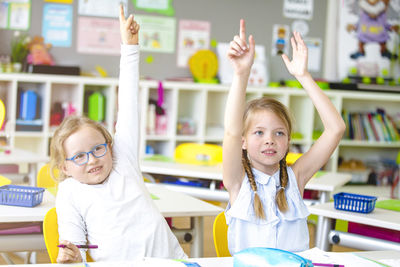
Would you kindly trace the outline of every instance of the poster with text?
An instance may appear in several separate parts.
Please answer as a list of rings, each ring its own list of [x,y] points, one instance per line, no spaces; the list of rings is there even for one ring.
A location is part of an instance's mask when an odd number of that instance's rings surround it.
[[[6,2],[0,2],[0,28],[2,28],[4,29],[8,27],[8,12],[9,4]]]
[[[140,47],[142,51],[160,52],[167,53],[173,53],[175,50],[175,38],[176,30],[175,28],[176,22],[175,18],[140,15],[136,15],[135,19],[140,25],[139,37],[140,43]]]
[[[183,20],[179,20],[179,32],[177,54],[177,67],[187,67],[189,58],[197,51],[201,49],[208,49],[210,40],[210,32],[211,26],[210,22],[205,21]]]
[[[31,6],[29,1],[10,1],[9,12],[9,23],[8,27],[9,29],[20,30],[28,30],[30,26],[30,10]]]
[[[108,17],[118,18],[119,16],[119,7],[121,3],[124,7],[125,15],[127,15],[126,10],[127,12],[127,1],[129,0],[79,0],[78,5],[78,14],[81,15],[89,16]]]
[[[71,5],[45,4],[43,10],[43,15],[42,34],[44,38],[46,43],[51,43],[55,47],[71,47],[72,29],[73,9]]]
[[[321,38],[317,38],[305,37],[303,39],[308,49],[308,70],[311,71],[321,71],[321,67],[322,47],[322,40]]]
[[[172,0],[132,0],[136,9],[141,9],[146,11],[147,12],[156,12],[164,15],[173,16],[175,12],[173,7],[172,4]]]
[[[78,53],[93,54],[97,54],[120,55],[120,44],[121,42],[119,24],[119,20],[113,19],[97,18],[83,17],[79,17],[77,29],[78,29],[77,38],[77,49]]]
[[[283,11],[283,13],[284,17],[288,18],[299,19],[304,19],[311,20],[313,15],[313,0],[284,0]]]

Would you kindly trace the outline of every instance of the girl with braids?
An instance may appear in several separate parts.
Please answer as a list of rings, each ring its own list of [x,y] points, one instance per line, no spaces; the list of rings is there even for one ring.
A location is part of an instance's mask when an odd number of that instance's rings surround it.
[[[307,152],[290,167],[286,166],[286,158],[289,148],[290,136],[292,128],[289,114],[285,106],[276,100],[265,98],[256,99],[251,101],[246,105],[246,89],[251,68],[254,60],[255,46],[254,38],[250,35],[247,42],[246,37],[245,22],[240,20],[240,34],[236,35],[230,45],[227,55],[233,67],[234,74],[226,105],[225,116],[225,130],[223,144],[223,178],[224,184],[229,193],[229,203],[225,213],[228,226],[228,247],[232,255],[240,250],[250,247],[269,247],[282,249],[295,252],[309,249],[309,236],[306,219],[309,214],[302,198],[305,186],[312,176],[326,163],[337,146],[345,130],[345,125],[340,115],[328,98],[316,84],[307,70],[307,61],[308,53],[307,48],[299,33],[294,32],[291,41],[293,57],[291,61],[286,54],[281,55],[288,70],[301,83],[317,110],[324,126],[324,131],[320,137]]]

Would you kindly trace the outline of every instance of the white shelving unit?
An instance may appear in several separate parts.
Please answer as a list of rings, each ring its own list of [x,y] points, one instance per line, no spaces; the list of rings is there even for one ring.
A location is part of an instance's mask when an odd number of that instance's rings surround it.
[[[6,105],[6,128],[0,132],[0,140],[7,140],[8,146],[26,149],[41,155],[49,155],[49,145],[54,129],[49,126],[51,107],[57,102],[70,102],[74,104],[78,114],[87,114],[87,98],[89,93],[99,91],[106,97],[105,118],[102,123],[113,133],[115,124],[118,83],[118,79],[112,78],[92,78],[69,76],[28,74],[0,74],[0,97]],[[204,84],[177,82],[163,82],[164,94],[164,107],[167,118],[167,133],[161,135],[153,134],[149,135],[146,131],[146,123],[149,115],[148,111],[149,99],[158,100],[158,81],[152,81],[142,80],[140,84],[142,118],[141,123],[141,156],[145,156],[146,146],[151,146],[156,154],[173,157],[175,147],[181,143],[188,142],[221,144],[223,135],[223,126],[224,108],[228,92],[230,86],[215,84]],[[294,131],[301,134],[301,138],[292,140],[292,145],[299,145],[305,152],[313,143],[313,130],[322,130],[322,123],[310,100],[304,91],[300,89],[257,87],[249,87],[247,94],[247,100],[263,96],[275,97],[290,108],[294,119]],[[392,93],[362,92],[330,90],[325,92],[339,111],[345,109],[350,112],[372,112],[378,108],[384,108],[389,115],[399,112],[400,102],[400,94]],[[350,159],[350,158],[365,159],[384,157],[394,159],[400,148],[400,142],[377,142],[342,140],[339,146],[325,167],[326,171],[337,171],[339,158]],[[28,89],[33,90],[41,97],[41,117],[43,124],[41,131],[17,131],[16,122],[19,103],[18,95],[19,91]],[[195,126],[195,131],[193,135],[183,135],[177,134],[177,123],[182,119],[190,120]]]

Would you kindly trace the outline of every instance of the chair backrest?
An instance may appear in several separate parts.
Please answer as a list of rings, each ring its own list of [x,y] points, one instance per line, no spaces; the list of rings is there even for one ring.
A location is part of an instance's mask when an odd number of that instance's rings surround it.
[[[57,182],[51,177],[50,172],[50,165],[48,164],[44,164],[46,165],[42,166],[38,173],[37,178],[37,185],[38,187],[49,188],[56,188],[57,186]],[[59,173],[58,169],[54,171],[54,176],[57,177],[58,177]]]
[[[43,231],[44,239],[46,247],[51,263],[57,263],[56,258],[57,260],[58,252],[59,248],[57,247],[59,243],[59,237],[58,228],[57,217],[56,208],[54,207],[47,212],[44,218],[43,225]]]
[[[59,250],[58,246],[59,244],[59,239],[58,226],[56,208],[52,207],[46,214],[43,221],[43,234],[46,247],[51,263],[57,263],[57,258]],[[87,255],[86,253],[87,262],[93,262],[93,260],[88,253]]]
[[[221,212],[221,213],[217,215],[214,221],[213,226],[213,236],[215,248],[217,256],[218,257],[230,257],[231,255],[228,248],[228,242],[227,235],[228,225],[226,224],[226,220],[224,212]]]
[[[3,102],[0,98],[0,128],[1,130],[5,117],[5,107]]]
[[[212,144],[183,143],[175,147],[174,157],[175,161],[179,163],[191,164],[198,165],[214,165],[218,164],[222,162],[222,147],[218,145]]]
[[[0,186],[8,185],[11,184],[11,180],[1,175],[0,176]]]

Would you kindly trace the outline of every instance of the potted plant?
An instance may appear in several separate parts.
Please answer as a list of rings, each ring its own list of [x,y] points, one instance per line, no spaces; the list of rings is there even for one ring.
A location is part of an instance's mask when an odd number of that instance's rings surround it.
[[[28,44],[30,40],[29,36],[25,34],[21,34],[19,33],[21,32],[17,31],[14,33],[14,37],[11,42],[11,62],[13,66],[13,70],[16,72],[20,72],[27,56],[29,51],[28,46]]]

